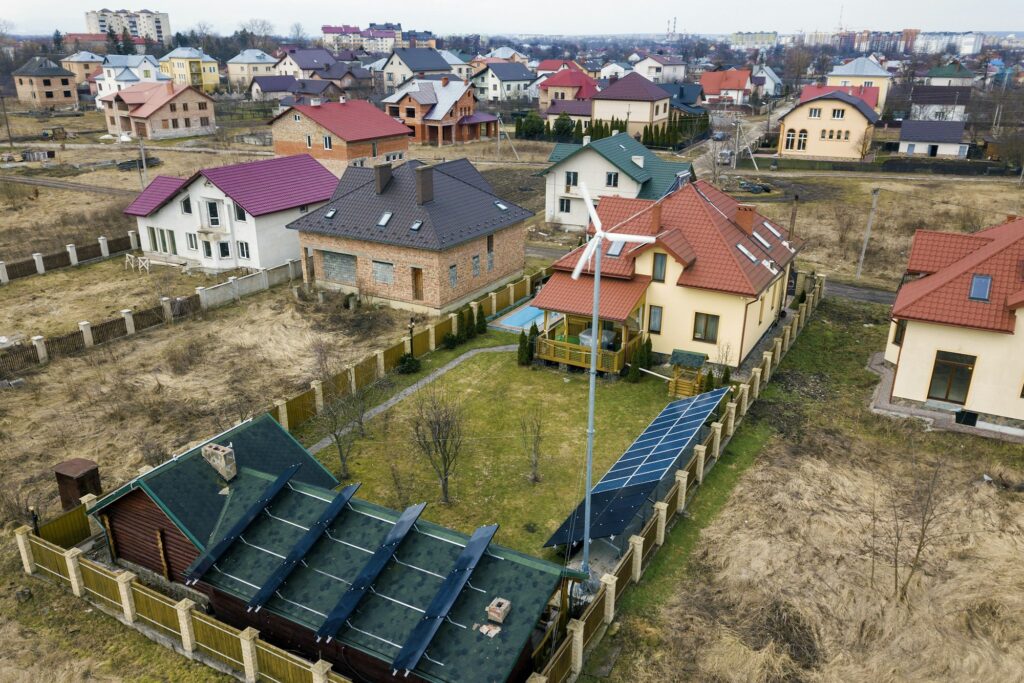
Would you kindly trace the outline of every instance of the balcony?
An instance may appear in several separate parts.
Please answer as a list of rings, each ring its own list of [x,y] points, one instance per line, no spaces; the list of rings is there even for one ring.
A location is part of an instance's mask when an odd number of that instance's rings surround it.
[[[589,369],[591,361],[591,349],[589,344],[580,342],[580,335],[590,330],[591,322],[589,318],[566,316],[561,323],[543,332],[536,340],[535,357],[548,361]],[[619,373],[625,368],[636,349],[643,341],[643,334],[617,322],[613,330],[603,330],[602,347],[598,350],[597,370],[602,372]]]

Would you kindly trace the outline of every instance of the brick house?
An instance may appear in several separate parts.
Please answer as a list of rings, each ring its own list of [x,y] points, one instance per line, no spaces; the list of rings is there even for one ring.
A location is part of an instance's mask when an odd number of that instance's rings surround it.
[[[312,250],[317,287],[353,293],[386,302],[393,307],[436,315],[457,309],[478,296],[520,276],[524,267],[526,227],[525,222],[533,213],[495,195],[489,183],[466,159],[427,166],[415,160],[393,169],[391,164],[381,164],[372,169],[350,168],[345,171],[332,200],[319,209],[290,223],[288,227],[299,231],[300,243],[305,251]],[[313,285],[313,275],[304,263],[304,281]]]
[[[559,100],[588,100],[599,91],[596,81],[583,72],[573,69],[564,69],[550,75],[539,84],[539,107],[542,112],[548,110],[553,102]]]
[[[113,135],[125,133],[150,139],[162,139],[213,134],[216,130],[216,124],[213,101],[208,95],[192,86],[163,81],[138,84],[97,98],[102,105],[108,132]]]
[[[78,102],[75,74],[52,61],[43,57],[34,57],[28,62],[12,72],[19,101],[37,107],[56,107],[77,106]]]
[[[346,166],[360,166],[402,160],[408,154],[410,129],[366,101],[355,100],[314,105],[296,105],[284,111],[270,122],[274,143],[274,152],[278,155],[310,154],[339,176]]]
[[[669,122],[670,94],[636,72],[632,72],[612,83],[606,88],[592,97],[592,120],[609,121],[614,119],[627,121],[627,132],[631,135],[642,133],[645,126],[654,126]]]
[[[390,95],[395,92],[396,88],[410,78],[432,75],[457,75],[457,65],[450,64],[437,50],[426,48],[395,48],[386,60],[381,70],[385,92]]]
[[[495,136],[497,132],[497,118],[492,114],[476,113],[477,99],[473,87],[464,81],[443,76],[438,78],[411,79],[398,88],[396,92],[382,100],[388,115],[401,121],[413,131],[413,142],[434,145],[451,144]]]

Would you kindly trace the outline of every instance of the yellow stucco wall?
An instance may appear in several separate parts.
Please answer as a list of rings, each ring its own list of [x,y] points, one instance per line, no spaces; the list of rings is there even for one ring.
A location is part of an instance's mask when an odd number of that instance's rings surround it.
[[[876,110],[879,114],[883,110],[891,82],[890,78],[879,76],[859,76],[849,75],[835,76],[829,75],[827,78],[827,85],[840,85],[877,87],[879,90],[878,104]]]
[[[870,144],[874,128],[857,108],[837,100],[818,100],[798,105],[780,121],[778,149],[780,156],[791,158],[812,158],[860,160]],[[799,131],[807,131],[806,149],[799,149]],[[794,131],[794,143],[792,149],[786,149],[786,137],[789,130]],[[812,109],[820,109],[820,118],[811,118]],[[834,110],[843,111],[842,119],[834,119]],[[823,131],[826,138],[821,138]]]
[[[174,83],[194,85],[206,92],[213,92],[220,84],[219,68],[217,62],[203,61],[198,59],[178,58],[173,58],[165,61],[161,61],[159,65],[161,72],[171,77]],[[201,86],[192,83],[191,72],[191,63],[197,64],[201,78]]]
[[[592,106],[592,120],[601,120],[610,122],[614,118],[620,120],[628,120],[628,131],[631,135],[642,131],[645,126],[651,124],[659,125],[668,121],[669,99],[667,98],[656,102],[639,102],[620,100],[608,100],[594,99]]]

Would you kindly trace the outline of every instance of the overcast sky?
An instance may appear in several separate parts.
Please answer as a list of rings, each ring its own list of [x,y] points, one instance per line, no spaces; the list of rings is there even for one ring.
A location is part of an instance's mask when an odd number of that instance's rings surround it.
[[[211,24],[218,33],[232,33],[241,21],[254,17],[269,20],[279,34],[286,34],[295,20],[302,23],[308,35],[317,35],[323,23],[363,25],[371,21],[400,21],[406,29],[431,30],[440,35],[455,33],[538,33],[553,34],[664,33],[667,21],[676,15],[678,32],[722,34],[738,31],[775,30],[786,34],[800,30],[834,30],[840,22],[840,3],[817,0],[698,2],[651,0],[642,4],[642,11],[629,11],[636,5],[620,0],[591,0],[587,2],[552,2],[548,0],[515,0],[479,3],[447,0],[391,0],[385,3],[306,0],[298,3],[263,0],[232,2],[201,0],[177,0],[173,3],[144,5],[150,9],[169,11],[173,31],[185,30],[201,21]],[[1023,24],[1020,0],[991,0],[980,5],[960,0],[863,0],[845,3],[842,19],[844,28],[890,30],[917,28],[924,30],[1011,30],[1024,27],[1006,26],[998,18],[1015,17]],[[102,6],[67,0],[4,0],[0,17],[14,24],[13,33],[84,32],[84,11]]]

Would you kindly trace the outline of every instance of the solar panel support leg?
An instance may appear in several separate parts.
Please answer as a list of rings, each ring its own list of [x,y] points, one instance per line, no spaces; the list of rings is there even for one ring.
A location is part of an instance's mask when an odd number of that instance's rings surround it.
[[[728,403],[726,408],[725,437],[731,437],[735,430],[735,420],[737,408],[737,404],[733,401]]]
[[[759,397],[762,374],[762,368],[758,367],[752,369],[750,383],[750,393],[751,399],[755,400]]]
[[[642,575],[643,548],[644,540],[643,536],[637,535],[630,536],[629,542],[632,552],[632,569],[631,578],[633,583],[638,583]]]
[[[678,493],[676,514],[680,514],[685,510],[688,481],[688,472],[685,470],[678,470],[675,475],[676,481],[678,485]]]
[[[664,545],[666,529],[668,504],[662,500],[654,504],[654,509],[657,515],[656,528],[656,537],[655,541],[658,546]]]
[[[332,668],[331,662],[320,659],[311,667],[312,683],[329,683],[329,675]]]
[[[249,626],[239,634],[239,638],[242,654],[244,679],[246,683],[256,683],[258,676],[258,669],[256,647],[256,642],[259,635],[259,631]]]
[[[698,445],[694,447],[694,453],[696,457],[696,469],[695,473],[698,484],[703,484],[706,454],[706,447],[702,445]]]
[[[570,635],[571,639],[571,658],[570,669],[573,674],[578,674],[582,671],[584,642],[583,643],[584,629],[584,623],[577,619],[573,619],[568,622],[567,631]]]
[[[195,649],[195,641],[194,628],[191,611],[195,604],[193,601],[186,598],[178,602],[174,607],[177,614],[181,639],[182,648],[187,656],[191,657]]]
[[[606,625],[610,625],[614,620],[615,612],[615,608],[617,577],[611,574],[604,574],[600,580],[604,587],[605,591],[605,596],[603,621]]]

